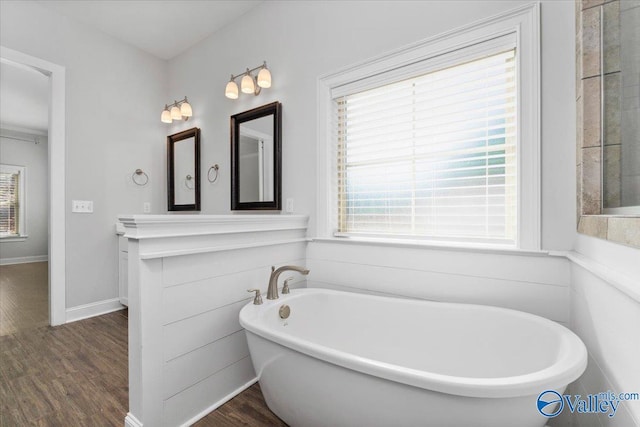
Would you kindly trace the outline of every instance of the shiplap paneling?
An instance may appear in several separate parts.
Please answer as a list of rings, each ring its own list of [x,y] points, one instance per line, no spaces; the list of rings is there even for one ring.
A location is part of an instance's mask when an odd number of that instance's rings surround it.
[[[586,345],[590,356],[588,369],[573,386],[572,392],[583,395],[594,394],[609,390],[616,392],[637,392],[640,385],[640,371],[637,364],[640,359],[640,335],[637,330],[640,323],[640,303],[617,289],[606,281],[576,264],[572,263],[571,272],[572,289],[571,294],[571,327]],[[600,417],[594,415],[593,418],[600,418],[601,426],[640,426],[640,401],[626,401],[621,403],[615,417],[604,416]],[[578,421],[587,423],[586,416],[579,417]]]
[[[202,380],[216,373],[239,360],[249,356],[249,352],[244,329],[234,333],[184,355],[176,358],[165,364],[164,369],[165,382],[164,387],[164,394],[165,400]]]
[[[239,310],[253,298],[246,289],[256,287],[267,290],[271,265],[304,264],[307,240],[305,234],[307,217],[292,215],[229,216],[183,215],[141,216],[125,217],[126,235],[129,239],[130,331],[130,413],[129,420],[136,418],[144,425],[159,426],[190,425],[255,382],[256,376],[250,359],[245,335],[239,323]]]
[[[164,357],[166,362],[229,335],[242,329],[238,321],[239,313],[243,306],[249,302],[249,297],[247,299],[177,322],[164,326]]]
[[[170,286],[197,281],[210,277],[219,276],[252,269],[258,266],[269,266],[274,265],[279,266],[283,260],[299,259],[304,257],[306,241],[265,247],[254,247],[220,252],[196,254],[185,256],[163,258],[163,285]],[[268,284],[268,275],[265,280]]]
[[[164,407],[162,425],[168,427],[172,427],[184,425],[193,420],[194,416],[204,415],[214,409],[220,404],[224,403],[230,392],[240,392],[246,384],[254,381],[255,375],[250,357],[246,357],[206,378],[180,393],[164,401]]]
[[[382,245],[345,243],[339,241],[332,243],[325,241],[314,241],[308,244],[307,258],[312,259],[337,260],[350,263],[372,265],[459,275],[500,279],[555,285],[569,285],[569,262],[563,257],[550,256],[543,254],[538,255],[495,253],[484,253],[480,251],[461,251],[433,248],[398,247]]]
[[[362,290],[389,295],[443,301],[482,304],[511,308],[539,315],[561,323],[568,323],[569,281],[569,265],[565,258],[542,255],[519,255],[465,252],[415,248],[405,248],[322,242],[312,242],[308,245],[307,266],[311,271],[307,281],[308,286],[326,287],[348,290]]]
[[[271,268],[270,263],[260,266],[242,265],[249,270],[229,272],[217,267],[217,263],[212,262],[207,270],[206,265],[198,267],[200,275],[210,276],[206,278],[165,288],[163,292],[163,313],[166,324],[176,321],[246,299],[251,295],[246,291],[251,288],[260,288],[266,295]],[[280,259],[276,262],[278,266],[283,264],[304,265],[306,259],[302,258]],[[298,256],[303,252],[298,248],[277,248],[284,255]],[[269,257],[268,253],[263,255]]]

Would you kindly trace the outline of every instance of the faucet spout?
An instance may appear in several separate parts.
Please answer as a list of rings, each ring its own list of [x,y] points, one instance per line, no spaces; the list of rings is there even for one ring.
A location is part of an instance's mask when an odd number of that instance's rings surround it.
[[[267,299],[271,300],[279,298],[277,286],[277,282],[280,274],[286,271],[295,271],[301,274],[305,275],[309,275],[309,270],[303,267],[286,265],[288,266],[283,266],[276,269],[273,265],[272,267],[267,294]]]

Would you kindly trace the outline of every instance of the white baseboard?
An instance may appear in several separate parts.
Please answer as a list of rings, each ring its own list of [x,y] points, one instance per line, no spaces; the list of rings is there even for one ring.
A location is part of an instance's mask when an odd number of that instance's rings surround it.
[[[120,310],[125,308],[120,302],[119,297],[111,299],[69,308],[66,311],[66,323],[74,322],[80,320],[105,314]]]
[[[181,427],[188,427],[204,417],[234,397],[250,387],[258,381],[258,378],[256,377],[226,396],[221,399],[197,415],[193,417],[188,421],[184,423]],[[143,423],[138,420],[133,414],[127,413],[124,424],[125,427],[143,427]]]
[[[250,387],[257,382],[258,382],[258,378],[256,377],[234,391],[230,393],[201,412],[186,422],[181,425],[181,427],[188,427],[194,424],[199,420],[203,418],[210,413]],[[138,426],[142,427],[142,423]],[[133,425],[131,427],[139,427]]]
[[[126,427],[143,427],[143,425],[134,415],[129,412],[126,416],[125,418],[124,425]]]
[[[13,258],[0,258],[0,265],[6,265],[21,264],[39,262],[43,262],[48,261],[48,255],[40,255],[36,256],[19,257]]]

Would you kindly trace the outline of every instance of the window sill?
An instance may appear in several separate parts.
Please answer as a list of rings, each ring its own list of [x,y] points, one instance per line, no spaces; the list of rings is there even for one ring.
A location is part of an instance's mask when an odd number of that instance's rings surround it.
[[[21,242],[25,241],[28,237],[28,235],[9,235],[7,236],[0,236],[0,242],[4,243],[5,242]]]
[[[414,249],[437,250],[451,251],[470,252],[492,254],[501,254],[531,256],[548,256],[553,255],[549,251],[539,250],[526,250],[504,245],[481,245],[459,244],[444,242],[436,242],[413,240],[404,240],[376,238],[354,237],[328,237],[326,238],[313,238],[311,242],[375,246]]]

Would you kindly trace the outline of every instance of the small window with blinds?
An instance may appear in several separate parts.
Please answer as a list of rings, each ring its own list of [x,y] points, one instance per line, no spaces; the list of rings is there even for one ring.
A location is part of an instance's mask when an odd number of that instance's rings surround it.
[[[0,165],[0,238],[13,237],[24,235],[24,214],[23,210],[24,188],[24,180],[25,168],[20,166],[6,165]]]
[[[517,241],[517,115],[516,48],[492,53],[471,61],[461,60],[455,64],[420,75],[333,98],[337,211],[336,235],[422,239],[441,241],[491,243],[515,245]]]

